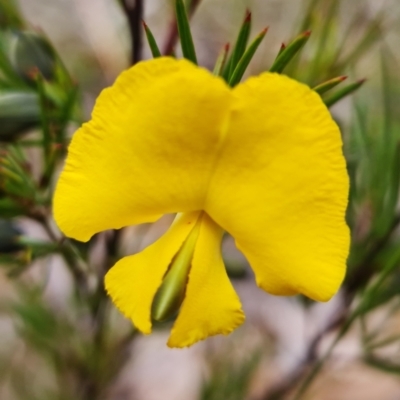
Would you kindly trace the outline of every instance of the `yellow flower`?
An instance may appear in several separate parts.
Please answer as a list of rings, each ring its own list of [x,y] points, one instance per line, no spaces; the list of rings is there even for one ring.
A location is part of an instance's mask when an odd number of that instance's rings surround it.
[[[66,235],[85,242],[94,234],[108,229],[155,221],[167,213],[182,213],[164,236],[140,253],[123,258],[108,273],[105,280],[106,288],[117,307],[143,333],[151,333],[153,300],[173,259],[188,240],[192,241],[190,270],[182,304],[167,345],[174,347],[188,346],[211,335],[228,333],[245,321],[240,302],[226,274],[220,250],[223,231],[230,233],[254,270],[258,285],[267,292],[278,295],[303,294],[315,300],[326,301],[336,292],[343,279],[349,244],[349,233],[344,218],[348,193],[348,181],[339,130],[319,96],[308,87],[282,75],[265,73],[231,89],[219,78],[185,60],[160,58],[140,63],[121,74],[113,86],[103,91],[96,102],[91,121],[83,125],[73,137],[65,167],[59,180],[54,199],[54,212],[57,223]]]

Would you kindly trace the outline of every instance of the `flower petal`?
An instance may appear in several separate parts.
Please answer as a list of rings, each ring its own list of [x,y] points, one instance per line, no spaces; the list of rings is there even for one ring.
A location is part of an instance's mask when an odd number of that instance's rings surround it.
[[[205,209],[214,220],[234,237],[238,247],[247,258],[255,272],[258,285],[272,294],[285,295],[302,293],[313,299],[323,301],[328,300],[337,290],[344,277],[349,244],[349,231],[344,218],[348,195],[348,180],[339,129],[318,95],[306,86],[282,75],[266,73],[257,78],[252,78],[232,91],[235,97],[230,124],[210,188],[208,200]]]
[[[151,61],[142,62],[121,74],[113,86],[103,91],[99,97],[94,108],[91,121],[83,125],[75,134],[70,145],[67,160],[56,189],[54,201],[54,215],[59,226],[66,235],[82,241],[88,240],[93,234],[103,230],[157,220],[162,214],[198,210],[202,208],[216,153],[220,142],[221,132],[225,129],[231,101],[230,90],[221,79],[185,60],[175,60],[171,58],[159,58]]]
[[[167,345],[173,347],[182,347],[189,346],[198,341],[217,334],[228,334],[244,322],[244,316],[240,301],[228,278],[221,256],[221,242],[223,231],[209,216],[203,213],[198,241],[195,249],[185,297]]]
[[[180,218],[176,219],[167,232],[157,241],[139,253],[122,259],[115,264],[106,275],[105,280],[105,284],[106,290],[119,310],[128,318],[132,320],[137,329],[146,334],[151,333],[151,309],[154,297],[173,258],[195,225],[200,213],[198,212],[184,213]]]

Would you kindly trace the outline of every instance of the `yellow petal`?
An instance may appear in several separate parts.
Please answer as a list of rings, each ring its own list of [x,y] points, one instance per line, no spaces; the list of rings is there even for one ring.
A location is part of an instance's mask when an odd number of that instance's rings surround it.
[[[189,346],[198,341],[217,334],[228,334],[244,322],[244,316],[240,301],[228,278],[221,256],[221,242],[223,231],[209,216],[203,213],[199,235],[195,249],[185,297],[177,319],[173,327],[168,343],[169,347],[182,347]]]
[[[119,310],[128,318],[133,322],[137,329],[146,334],[151,333],[151,309],[154,297],[173,258],[193,228],[199,216],[199,211],[185,214],[178,218],[164,235],[157,241],[138,254],[121,259],[115,266],[110,269],[105,278],[105,284],[106,290]]]
[[[85,242],[95,233],[112,228],[120,228],[128,225],[154,221],[163,214],[198,210],[202,208],[221,134],[229,117],[231,94],[222,79],[212,76],[209,72],[186,61],[169,58],[160,58],[143,62],[122,73],[112,87],[103,91],[99,97],[94,108],[91,121],[83,125],[74,135],[64,169],[57,186],[54,199],[54,213],[57,224],[66,235]]]
[[[258,285],[270,293],[281,295],[302,293],[313,299],[323,301],[328,300],[337,290],[344,277],[349,244],[349,232],[344,219],[348,195],[348,180],[339,129],[318,95],[306,86],[284,76],[267,73],[257,78],[252,78],[232,91],[235,98],[230,125],[210,187],[206,210],[212,218],[235,238],[238,248],[244,253],[255,272]]]

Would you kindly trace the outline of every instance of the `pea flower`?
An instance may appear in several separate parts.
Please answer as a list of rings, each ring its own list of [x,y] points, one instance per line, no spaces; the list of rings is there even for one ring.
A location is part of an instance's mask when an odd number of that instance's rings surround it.
[[[230,233],[254,270],[258,286],[274,295],[293,295],[301,293],[317,301],[326,301],[334,295],[343,280],[349,244],[349,232],[344,218],[348,194],[348,181],[339,130],[319,96],[307,86],[282,75],[267,73],[251,78],[231,89],[222,79],[187,61],[163,57],[140,63],[121,74],[112,87],[104,90],[98,98],[90,121],[82,126],[73,137],[66,162],[55,192],[54,213],[59,227],[66,235],[85,242],[96,232],[137,224],[153,222],[168,213],[180,213],[165,235],[141,252],[121,259],[105,276],[105,286],[115,305],[141,332],[148,334],[165,301],[169,278],[174,274],[180,279],[179,291],[172,296],[179,310],[167,345],[173,347],[185,347],[214,334],[228,334],[244,322],[244,316],[240,301],[227,276],[220,250],[223,231]]]

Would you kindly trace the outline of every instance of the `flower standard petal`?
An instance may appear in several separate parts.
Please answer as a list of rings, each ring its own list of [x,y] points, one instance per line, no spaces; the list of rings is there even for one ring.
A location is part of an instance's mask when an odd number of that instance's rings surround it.
[[[234,89],[235,100],[229,127],[209,189],[209,195],[205,210],[221,226],[233,235],[240,250],[244,253],[255,272],[258,285],[270,293],[284,295],[302,293],[316,300],[328,300],[337,290],[344,277],[346,260],[349,246],[349,232],[344,219],[348,193],[348,180],[339,130],[318,95],[306,86],[284,76],[268,73],[252,79]]]
[[[119,310],[143,333],[147,334],[151,332],[151,310],[154,297],[173,258],[195,225],[200,213],[198,211],[181,215],[161,238],[141,252],[137,254],[123,258],[116,265],[110,269],[105,278],[105,286],[108,293]]]
[[[244,322],[244,316],[240,301],[228,278],[221,256],[221,243],[223,231],[207,214],[203,213],[197,244],[195,249],[185,297],[176,321],[172,329],[168,343],[169,347],[182,347],[189,346],[198,341],[217,334],[228,334]]]
[[[112,228],[120,228],[127,225],[154,221],[165,213],[190,211],[202,209],[214,159],[220,142],[221,132],[226,126],[232,96],[226,84],[219,78],[185,60],[175,60],[171,58],[159,58],[140,63],[120,75],[115,84],[100,95],[94,108],[91,121],[85,124],[75,133],[70,146],[67,160],[56,189],[54,201],[54,215],[59,226],[66,235],[85,242],[95,233]]]

